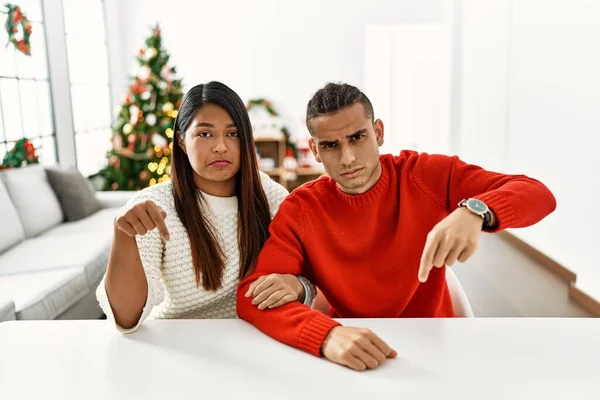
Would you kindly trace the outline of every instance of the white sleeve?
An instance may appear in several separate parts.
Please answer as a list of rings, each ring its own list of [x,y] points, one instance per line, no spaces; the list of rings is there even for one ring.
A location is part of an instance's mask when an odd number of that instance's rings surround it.
[[[112,320],[118,331],[122,333],[129,333],[136,330],[150,314],[154,306],[159,305],[164,299],[164,285],[162,279],[161,270],[164,248],[164,242],[156,228],[142,236],[136,234],[136,241],[140,257],[147,281],[148,285],[147,298],[140,318],[136,325],[129,329],[125,329],[117,324],[115,320],[113,311],[106,290],[105,285],[106,273],[96,291],[96,296],[100,305],[108,320]],[[127,207],[134,203],[148,199],[141,196],[137,196],[128,202]]]

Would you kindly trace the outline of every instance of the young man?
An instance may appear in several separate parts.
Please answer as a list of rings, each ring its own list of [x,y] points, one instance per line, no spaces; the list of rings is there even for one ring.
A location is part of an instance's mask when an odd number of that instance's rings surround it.
[[[542,183],[522,175],[503,175],[466,164],[457,157],[403,151],[397,156],[388,154],[380,156],[378,147],[384,143],[384,127],[382,121],[374,120],[372,104],[358,88],[346,84],[329,84],[316,93],[308,104],[306,122],[311,135],[310,146],[317,160],[323,163],[328,175],[300,187],[285,199],[270,226],[271,236],[260,253],[255,271],[239,284],[237,296],[237,314],[279,341],[357,370],[376,367],[389,358],[396,357],[396,352],[369,330],[342,326],[331,318],[298,302],[293,302],[279,308],[263,310],[263,304],[271,304],[285,293],[265,276],[273,273],[305,276],[321,289],[330,304],[333,318],[454,317],[453,307],[445,279],[445,266],[466,261],[475,252],[482,230],[492,232],[535,224],[554,210],[556,205],[553,195]]]

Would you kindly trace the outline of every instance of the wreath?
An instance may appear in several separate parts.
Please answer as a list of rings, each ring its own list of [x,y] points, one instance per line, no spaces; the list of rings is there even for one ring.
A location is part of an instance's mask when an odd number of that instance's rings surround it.
[[[20,6],[8,3],[4,6],[8,9],[2,13],[7,14],[7,19],[5,23],[5,28],[7,32],[9,40],[7,44],[12,43],[16,49],[26,55],[31,55],[31,47],[30,38],[32,31],[32,27],[30,22],[22,12]]]
[[[257,99],[250,99],[246,105],[248,111],[254,107],[261,107],[265,109],[272,117],[278,117],[279,115],[274,109],[271,102],[262,98]],[[296,147],[294,143],[290,139],[290,133],[285,126],[280,130],[284,136],[286,144],[286,153],[289,148],[292,153],[294,158],[298,158]]]
[[[10,151],[6,153],[0,165],[0,169],[16,168],[31,164],[35,164],[39,163],[39,158],[36,153],[36,149],[31,141],[27,138],[23,138],[18,140]]]

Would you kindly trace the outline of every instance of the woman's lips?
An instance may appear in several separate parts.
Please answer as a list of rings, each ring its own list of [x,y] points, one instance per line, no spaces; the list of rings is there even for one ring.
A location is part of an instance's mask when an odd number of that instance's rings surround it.
[[[208,165],[211,166],[218,168],[223,168],[228,166],[231,165],[231,162],[227,160],[215,160]]]

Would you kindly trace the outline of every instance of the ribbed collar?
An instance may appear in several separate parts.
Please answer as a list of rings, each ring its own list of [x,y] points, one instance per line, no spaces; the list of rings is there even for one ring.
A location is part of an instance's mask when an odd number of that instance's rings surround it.
[[[389,174],[388,170],[389,166],[380,158],[380,162],[382,170],[382,173],[379,179],[375,185],[365,193],[355,195],[344,193],[334,181],[334,183],[336,190],[337,196],[344,202],[351,205],[365,205],[373,202],[379,199],[389,186]]]
[[[206,204],[215,215],[222,215],[237,214],[238,210],[238,200],[237,196],[226,197],[222,197],[211,195],[199,190]]]

